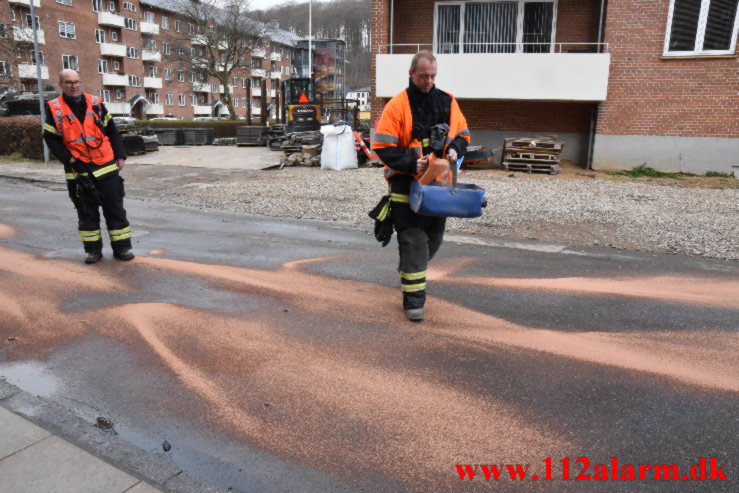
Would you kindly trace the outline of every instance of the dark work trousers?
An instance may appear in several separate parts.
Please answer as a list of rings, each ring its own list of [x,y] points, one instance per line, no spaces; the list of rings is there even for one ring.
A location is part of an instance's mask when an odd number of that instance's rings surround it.
[[[401,277],[401,286],[403,293],[403,309],[420,308],[424,306],[426,297],[426,272],[428,263],[434,256],[442,244],[446,218],[420,215],[413,212],[408,204],[394,201],[391,208],[391,215],[397,235],[400,260],[398,269]]]
[[[118,253],[131,249],[131,236],[130,227],[123,204],[123,198],[125,194],[123,180],[116,172],[94,180],[95,190],[90,190],[78,184],[76,187],[77,195],[76,207],[78,215],[80,236],[83,242],[85,252],[102,252],[102,237],[100,229],[100,217],[99,208],[102,207],[113,252]]]

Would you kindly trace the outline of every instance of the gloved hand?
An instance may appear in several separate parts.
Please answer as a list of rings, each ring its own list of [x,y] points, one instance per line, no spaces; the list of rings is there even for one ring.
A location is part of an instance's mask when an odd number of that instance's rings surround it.
[[[381,246],[384,247],[391,241],[394,231],[392,222],[389,218],[384,221],[375,220],[374,234],[377,241],[381,242]]]

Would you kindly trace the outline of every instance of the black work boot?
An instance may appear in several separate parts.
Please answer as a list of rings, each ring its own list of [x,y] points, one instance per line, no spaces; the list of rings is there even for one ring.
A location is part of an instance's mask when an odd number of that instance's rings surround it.
[[[96,251],[98,252],[89,252],[84,260],[85,264],[93,264],[99,262],[103,257],[103,256],[102,252]]]
[[[420,308],[415,308],[405,309],[405,314],[408,319],[412,321],[417,322],[423,321],[425,317],[424,315],[424,311],[423,307],[418,307]]]
[[[114,252],[114,257],[119,260],[125,261],[129,261],[136,257],[135,256],[130,250],[125,250],[118,252]]]

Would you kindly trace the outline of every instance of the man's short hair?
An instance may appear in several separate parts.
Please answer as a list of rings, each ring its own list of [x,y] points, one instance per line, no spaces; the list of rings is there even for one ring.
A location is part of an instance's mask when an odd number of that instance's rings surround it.
[[[427,58],[431,63],[436,63],[436,59],[434,55],[430,51],[426,50],[422,50],[415,54],[411,62],[410,69],[411,71],[415,72],[417,68],[418,62],[421,58]]]

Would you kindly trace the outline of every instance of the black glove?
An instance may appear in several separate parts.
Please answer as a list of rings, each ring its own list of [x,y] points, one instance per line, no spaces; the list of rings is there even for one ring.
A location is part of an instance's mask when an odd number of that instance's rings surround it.
[[[368,213],[371,218],[375,220],[374,231],[375,238],[385,247],[390,241],[393,235],[394,230],[390,214],[390,208],[391,204],[389,195],[385,195],[373,209]]]

